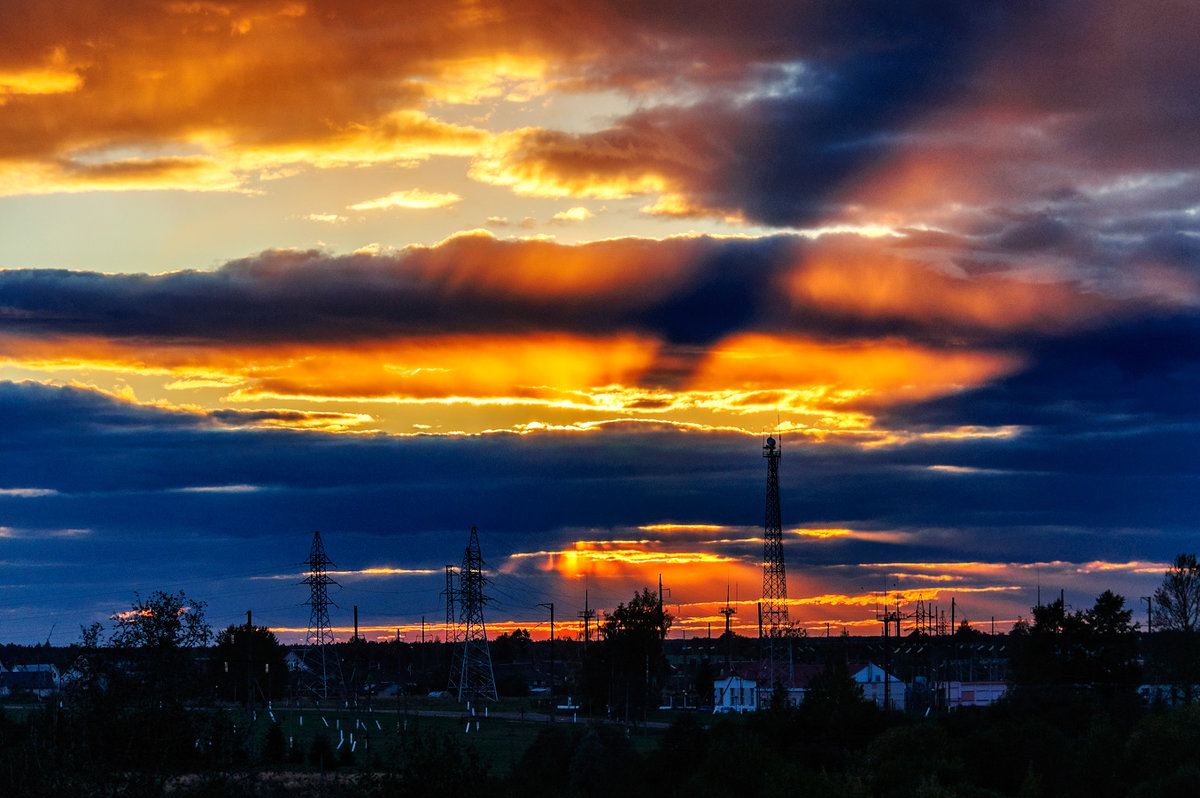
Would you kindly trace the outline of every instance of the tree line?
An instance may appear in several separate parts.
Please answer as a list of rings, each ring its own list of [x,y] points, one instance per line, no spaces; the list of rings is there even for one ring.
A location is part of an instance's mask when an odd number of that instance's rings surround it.
[[[652,589],[642,590],[603,619],[600,642],[575,651],[577,664],[560,684],[586,700],[596,718],[607,716],[623,723],[546,727],[509,773],[489,773],[465,736],[414,735],[388,758],[357,762],[318,734],[303,748],[286,745],[276,724],[254,745],[234,715],[211,709],[257,695],[263,700],[287,696],[285,649],[265,627],[230,626],[213,637],[202,603],[180,593],[155,592],[113,617],[111,628],[89,625],[74,648],[74,677],[57,701],[17,717],[0,715],[0,793],[14,795],[163,795],[170,775],[203,774],[191,787],[172,786],[173,794],[265,794],[263,785],[235,778],[257,767],[323,771],[340,766],[354,775],[321,789],[351,795],[462,795],[485,789],[498,794],[598,796],[647,791],[682,796],[731,795],[1161,795],[1200,777],[1200,707],[1192,703],[1200,622],[1200,569],[1194,555],[1179,555],[1153,596],[1154,635],[1142,635],[1124,598],[1105,590],[1088,609],[1072,610],[1061,599],[1035,608],[1008,635],[1010,695],[997,706],[928,714],[885,712],[865,701],[834,646],[825,649],[826,666],[799,707],[791,707],[778,690],[769,710],[737,718],[683,714],[648,751],[625,723],[646,719],[671,671],[662,646],[673,620]],[[437,648],[396,647],[396,672],[438,681],[437,663],[416,661]],[[533,643],[525,631],[494,640],[497,660],[526,657]],[[1149,679],[1172,685],[1171,700],[1149,706],[1137,698],[1136,687]],[[365,641],[344,645],[346,660],[364,659]]]

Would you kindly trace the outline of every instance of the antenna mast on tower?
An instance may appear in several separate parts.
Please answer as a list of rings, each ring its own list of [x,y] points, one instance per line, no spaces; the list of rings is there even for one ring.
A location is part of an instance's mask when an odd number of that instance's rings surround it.
[[[730,605],[729,598],[729,586],[727,582],[727,593],[725,606],[718,611],[725,617],[726,662],[726,676],[732,675],[732,652],[733,638],[731,622],[731,617],[737,613],[736,609]]]

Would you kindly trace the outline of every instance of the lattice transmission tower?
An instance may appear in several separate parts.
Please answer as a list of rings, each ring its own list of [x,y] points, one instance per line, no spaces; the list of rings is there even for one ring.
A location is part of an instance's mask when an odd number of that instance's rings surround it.
[[[341,586],[327,574],[328,568],[335,565],[327,556],[319,531],[314,531],[309,557],[305,562],[308,568],[308,577],[301,583],[311,586],[310,600],[306,603],[310,608],[310,618],[306,642],[307,647],[305,663],[313,675],[309,686],[323,697],[327,699],[331,682],[336,689],[341,686],[341,668],[336,652],[331,649],[336,640],[330,625],[329,606],[334,603],[329,599],[328,585]]]
[[[781,447],[774,437],[768,436],[763,447],[763,456],[767,461],[767,485],[764,532],[763,580],[760,616],[760,643],[765,645],[765,658],[774,674],[777,641],[789,631],[786,575],[784,561],[779,489],[779,465],[781,454]]]
[[[473,525],[458,576],[458,587],[453,592],[460,614],[462,643],[460,660],[457,656],[450,675],[450,689],[457,691],[458,700],[468,699],[497,701],[497,695],[483,612],[484,605],[490,600],[483,594],[487,580],[483,573],[483,561],[480,551],[477,530]]]
[[[451,651],[451,660],[448,684],[448,692],[458,696],[462,677],[464,658],[458,614],[456,610],[455,589],[455,580],[457,573],[455,566],[451,564],[445,564],[446,587],[444,592],[446,604],[445,640]]]

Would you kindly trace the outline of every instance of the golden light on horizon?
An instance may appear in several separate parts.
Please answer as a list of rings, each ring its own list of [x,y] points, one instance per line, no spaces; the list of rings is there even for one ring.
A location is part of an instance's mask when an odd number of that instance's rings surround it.
[[[890,400],[928,398],[960,391],[1010,373],[1020,367],[1021,357],[997,352],[942,351],[908,343],[901,340],[842,341],[830,344],[797,337],[787,338],[748,333],[725,340],[711,352],[692,380],[692,388],[703,390],[718,385],[741,385],[744,390],[819,386],[842,393],[829,396],[827,402],[833,406],[865,395]]]

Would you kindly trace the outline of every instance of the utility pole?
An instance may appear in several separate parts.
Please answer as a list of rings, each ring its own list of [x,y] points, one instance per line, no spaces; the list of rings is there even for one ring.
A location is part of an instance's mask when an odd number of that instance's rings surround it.
[[[353,635],[351,648],[353,661],[352,662],[352,675],[350,688],[352,691],[352,699],[356,712],[358,707],[359,684],[362,677],[360,673],[359,625],[358,620],[358,605],[353,605]]]
[[[661,572],[658,576],[658,602],[659,618],[661,626],[660,631],[660,638],[665,641],[667,634],[667,630],[665,621],[664,606],[664,589],[662,583]],[[669,592],[670,588],[665,589]]]
[[[445,590],[446,604],[445,641],[451,652],[451,661],[448,685],[448,691],[457,696],[464,666],[463,649],[458,645],[459,639],[458,619],[455,613],[455,566],[451,564],[444,565],[446,585]]]
[[[1153,631],[1152,622],[1152,608],[1153,596],[1140,597],[1141,599],[1147,602],[1147,635],[1151,635]]]
[[[891,657],[890,626],[894,622],[896,626],[896,637],[900,638],[900,625],[902,616],[898,608],[890,611],[887,604],[887,598],[885,594],[882,614],[877,609],[877,619],[882,621],[883,625],[884,667],[884,708],[889,710],[892,708],[890,675],[891,671]]]
[[[586,655],[586,650],[590,641],[590,620],[595,617],[596,611],[591,609],[589,605],[588,589],[585,586],[585,609],[579,615],[583,622],[584,628],[584,652]]]
[[[729,602],[729,587],[727,582],[727,590],[726,605],[719,612],[725,617],[726,657],[726,676],[732,676],[732,641],[731,620],[732,616],[736,614],[736,610]]]
[[[550,716],[550,722],[553,723],[555,718],[554,678],[555,674],[554,639],[554,602],[547,603],[539,603],[539,606],[548,608],[550,613],[550,669],[549,688],[550,708],[549,712]]]
[[[254,707],[253,668],[253,659],[252,644],[253,638],[252,615],[251,611],[247,610],[246,616],[247,662],[247,710],[253,719]]]
[[[958,654],[957,650],[956,603],[956,597],[952,596],[951,619],[950,627],[951,643],[951,652],[952,676],[957,674],[958,665],[957,660]]]
[[[454,565],[446,563],[445,568],[446,589],[444,593],[446,600],[445,641],[449,644],[456,641],[456,627],[454,577]]]

